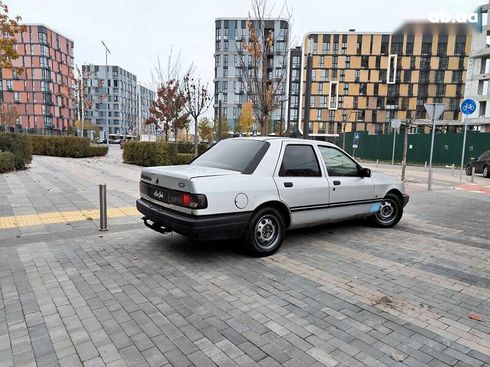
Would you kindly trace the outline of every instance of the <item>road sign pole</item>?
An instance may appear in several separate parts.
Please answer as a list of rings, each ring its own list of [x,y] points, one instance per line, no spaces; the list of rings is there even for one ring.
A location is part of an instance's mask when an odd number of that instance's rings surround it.
[[[396,138],[396,129],[397,128],[393,129],[393,140],[392,157],[392,165],[394,165],[395,154]]]
[[[460,177],[460,182],[462,181],[463,169],[465,155],[465,151],[467,134],[467,124],[466,119],[465,117],[464,124],[464,129],[463,142],[461,158]]]
[[[435,136],[435,120],[433,116],[432,118],[432,130],[431,145],[430,152],[429,165],[428,184],[428,190],[431,191],[432,187],[432,168],[433,152]]]

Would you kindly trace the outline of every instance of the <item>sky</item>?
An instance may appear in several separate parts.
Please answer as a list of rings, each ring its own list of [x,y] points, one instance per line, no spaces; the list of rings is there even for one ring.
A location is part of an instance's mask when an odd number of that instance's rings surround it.
[[[214,72],[214,20],[218,17],[246,17],[250,8],[250,0],[97,0],[4,0],[9,6],[11,16],[20,15],[27,23],[41,23],[61,33],[74,41],[75,63],[105,64],[105,53],[101,40],[110,48],[109,64],[120,66],[137,76],[143,85],[151,86],[151,71],[159,57],[164,64],[173,48],[174,55],[180,53],[184,68],[193,63],[199,76],[211,86]],[[407,20],[426,20],[435,12],[458,14],[471,12],[478,6],[484,4],[484,0],[287,0],[292,13],[292,40],[298,42],[310,31],[346,31],[354,27],[357,31],[390,32]],[[283,4],[283,0],[276,0],[272,15],[276,16]]]

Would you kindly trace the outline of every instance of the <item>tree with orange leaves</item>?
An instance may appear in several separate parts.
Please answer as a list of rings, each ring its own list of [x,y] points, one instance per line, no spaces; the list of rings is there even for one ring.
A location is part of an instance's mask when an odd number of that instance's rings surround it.
[[[154,124],[159,129],[163,130],[165,134],[165,141],[168,141],[168,135],[171,130],[174,134],[175,141],[177,141],[178,131],[183,128],[188,119],[189,114],[185,112],[185,104],[187,103],[187,99],[177,80],[171,79],[159,87],[157,91],[157,97],[155,101],[153,101],[149,110],[151,115],[145,122],[145,124]]]
[[[0,0],[0,68],[13,69],[13,61],[17,59],[19,56],[15,48],[16,39],[15,35],[26,31],[27,26],[19,24],[22,18],[19,16],[14,17],[13,19],[9,17],[9,10],[7,4]]]

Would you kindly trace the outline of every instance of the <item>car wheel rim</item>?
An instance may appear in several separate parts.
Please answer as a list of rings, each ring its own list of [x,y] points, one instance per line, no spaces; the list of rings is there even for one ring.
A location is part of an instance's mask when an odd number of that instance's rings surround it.
[[[483,171],[483,176],[486,176],[484,177],[488,176],[488,167],[485,167]]]
[[[273,216],[267,215],[260,218],[257,222],[255,229],[255,238],[257,243],[261,249],[266,250],[270,249],[275,246],[277,241],[279,232],[278,229],[278,222]]]
[[[379,220],[384,223],[388,223],[392,221],[396,218],[397,212],[397,208],[396,204],[392,201],[391,200],[388,200],[381,202],[380,208],[376,215]]]

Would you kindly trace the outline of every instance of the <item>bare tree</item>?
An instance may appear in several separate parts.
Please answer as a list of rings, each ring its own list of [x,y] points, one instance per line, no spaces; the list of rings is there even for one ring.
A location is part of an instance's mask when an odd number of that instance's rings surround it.
[[[93,102],[88,94],[85,93],[85,87],[87,84],[87,82],[93,74],[90,70],[90,66],[83,65],[81,69],[80,66],[76,66],[76,74],[74,79],[75,83],[75,87],[74,92],[75,94],[74,98],[76,106],[77,118],[81,123],[82,137],[84,136],[85,110],[91,108],[93,104]]]
[[[269,131],[269,126],[273,112],[277,110],[287,98],[285,91],[287,79],[287,66],[288,62],[287,51],[289,36],[289,22],[291,15],[285,2],[277,18],[271,16],[275,4],[269,5],[269,0],[252,0],[252,8],[246,23],[248,34],[248,40],[242,39],[241,46],[244,50],[240,52],[240,75],[245,89],[254,108],[255,120],[260,123],[262,134],[267,135]],[[275,34],[274,25],[276,20],[285,21],[286,27],[281,26]],[[284,55],[279,58],[273,56],[275,51],[284,51]],[[283,45],[285,49],[279,49],[279,45]]]
[[[208,83],[204,84],[199,77],[193,77],[189,71],[184,78],[183,85],[184,93],[187,101],[186,102],[185,108],[188,113],[194,120],[194,155],[198,156],[198,118],[208,110],[212,102],[212,99],[208,89]]]
[[[182,63],[181,50],[176,55],[172,45],[169,55],[168,54],[166,65],[163,65],[161,61],[160,56],[157,56],[157,60],[155,65],[151,68],[150,72],[151,78],[151,89],[156,90],[166,83],[170,80],[175,80],[181,82],[184,76],[193,71],[194,67],[193,62],[189,65],[183,73],[182,68]]]

